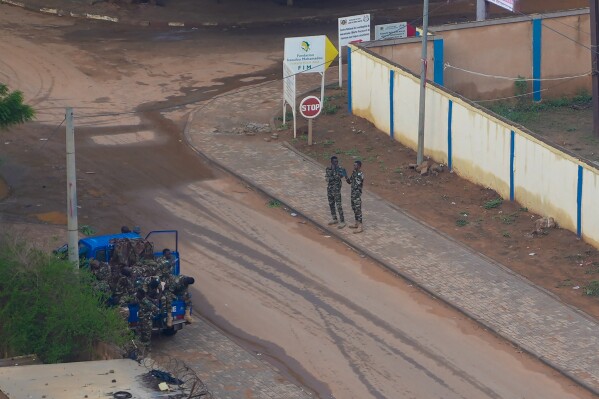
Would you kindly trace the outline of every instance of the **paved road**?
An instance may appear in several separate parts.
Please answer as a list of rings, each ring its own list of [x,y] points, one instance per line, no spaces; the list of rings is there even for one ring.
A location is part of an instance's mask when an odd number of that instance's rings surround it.
[[[7,176],[14,193],[2,206],[2,218],[59,220],[64,202],[64,147],[57,133],[63,106],[75,105],[80,199],[80,220],[97,228],[101,233],[110,232],[122,224],[140,224],[145,229],[176,228],[181,232],[184,272],[196,277],[195,310],[254,355],[240,354],[237,345],[206,338],[215,330],[202,330],[202,323],[180,332],[173,340],[161,342],[160,350],[176,354],[195,366],[218,398],[268,397],[274,386],[303,394],[300,385],[322,398],[410,398],[415,397],[476,398],[555,398],[592,397],[572,383],[390,273],[285,209],[267,207],[267,199],[240,182],[205,164],[183,141],[182,130],[187,115],[182,104],[205,99],[270,76],[282,37],[268,37],[263,33],[208,35],[204,32],[137,31],[26,14],[11,9],[0,15],[0,28],[7,37],[0,45],[2,75],[15,88],[22,88],[40,111],[40,122],[3,134],[3,162],[0,171]],[[203,115],[228,124],[241,120],[243,109],[232,107],[232,100]],[[214,141],[226,152],[240,141],[238,136],[221,134],[227,141]],[[259,155],[247,145],[229,160],[239,162],[234,156]],[[289,172],[288,168],[266,171],[272,179]],[[245,52],[240,50],[263,39],[261,48]],[[257,105],[270,99],[258,94],[253,99]],[[227,371],[217,374],[219,361]],[[264,360],[278,369],[256,363]],[[388,243],[389,238],[380,240],[377,245]]]

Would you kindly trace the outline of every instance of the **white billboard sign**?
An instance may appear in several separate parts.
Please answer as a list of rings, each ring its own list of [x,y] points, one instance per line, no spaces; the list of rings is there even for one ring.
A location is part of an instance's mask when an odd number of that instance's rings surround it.
[[[352,42],[362,42],[371,40],[371,19],[370,14],[363,14],[338,19],[338,26],[339,48],[347,45]]]
[[[294,73],[302,72],[305,73],[323,73],[325,69],[326,36],[315,36],[301,37],[285,38],[284,55],[284,62],[290,66]]]
[[[395,39],[406,38],[407,36],[407,22],[398,22],[400,23],[395,23],[380,25],[375,25],[375,40]]]
[[[497,5],[510,11],[514,11],[516,0],[486,0],[490,3],[496,4]]]

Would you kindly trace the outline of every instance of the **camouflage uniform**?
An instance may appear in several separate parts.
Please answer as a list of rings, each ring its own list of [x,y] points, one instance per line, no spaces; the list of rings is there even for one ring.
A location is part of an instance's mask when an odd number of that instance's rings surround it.
[[[362,223],[361,198],[363,186],[364,178],[364,174],[360,171],[354,170],[350,178],[348,179],[351,185],[351,205],[355,215],[355,219],[357,223]]]
[[[134,302],[134,286],[133,282],[131,278],[127,276],[121,275],[117,281],[114,292],[114,301],[120,305],[118,306],[125,307],[130,303]]]
[[[171,276],[167,284],[167,290],[171,293],[170,297],[171,301],[176,298],[180,297],[185,303],[186,307],[192,306],[191,297],[189,293],[187,284],[183,284],[182,280],[188,277],[180,274],[179,276]],[[169,302],[169,304],[173,302]]]
[[[137,333],[140,341],[144,346],[148,347],[150,343],[152,331],[153,317],[159,312],[158,308],[149,298],[145,297],[139,301]]]
[[[333,220],[336,221],[337,217],[335,209],[335,204],[339,215],[339,220],[342,224],[344,221],[344,216],[342,208],[341,192],[342,178],[342,168],[338,167],[326,167],[325,177],[327,182],[327,193],[330,210]]]
[[[98,260],[91,260],[90,265],[92,274],[94,275],[96,279],[93,285],[97,290],[105,294],[110,298],[111,292],[111,288],[110,284],[111,278],[111,270],[110,266],[106,263],[97,261]]]

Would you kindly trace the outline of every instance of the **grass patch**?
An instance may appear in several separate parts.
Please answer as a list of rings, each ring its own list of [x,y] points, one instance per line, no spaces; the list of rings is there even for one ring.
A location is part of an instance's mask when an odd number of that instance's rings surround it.
[[[281,202],[275,199],[271,199],[267,204],[268,207],[271,208],[278,208],[282,206]]]
[[[556,288],[569,287],[570,287],[574,286],[574,282],[570,279],[568,279],[561,281],[556,284]]]
[[[511,236],[509,232],[503,232],[502,235],[504,238],[510,238]]]
[[[597,280],[593,280],[588,284],[584,287],[584,291],[587,296],[599,296],[599,281]]]
[[[331,115],[336,114],[340,107],[337,105],[332,103],[331,101],[337,98],[340,98],[337,96],[326,96],[324,99],[323,107],[322,108],[322,112],[326,115]]]
[[[465,219],[459,218],[461,219],[457,219],[455,223],[456,223],[456,226],[461,227],[463,227],[469,224],[469,221]]]
[[[491,209],[499,207],[502,203],[503,202],[502,198],[498,198],[491,200],[484,203],[483,206],[486,209]]]
[[[325,146],[332,146],[335,142],[334,140],[329,139],[325,140],[322,144]]]
[[[498,219],[504,224],[509,225],[514,223],[518,215],[517,213],[511,213],[513,214],[499,215],[494,217]]]
[[[543,111],[550,111],[554,109],[570,107],[585,107],[589,106],[592,100],[592,96],[587,91],[583,90],[573,97],[564,97],[556,99],[548,99],[541,102],[533,102],[530,95],[523,95],[531,91],[528,82],[524,81],[515,81],[515,93],[520,96],[515,101],[498,103],[489,107],[492,111],[505,118],[518,123],[524,123],[536,120],[540,118]],[[573,131],[577,128],[572,128],[567,131]]]
[[[96,230],[92,227],[88,225],[82,225],[79,229],[80,232],[86,236],[91,236],[95,234],[96,234]]]

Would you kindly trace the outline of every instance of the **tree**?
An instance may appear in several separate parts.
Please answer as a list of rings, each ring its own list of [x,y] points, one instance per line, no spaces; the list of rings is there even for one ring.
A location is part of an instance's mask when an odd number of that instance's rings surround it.
[[[4,129],[10,126],[23,123],[32,120],[35,114],[35,112],[31,106],[23,103],[23,93],[19,91],[9,91],[8,87],[4,84],[0,83],[0,129]]]
[[[100,341],[123,346],[131,337],[127,322],[121,317],[116,308],[106,307],[106,297],[94,287],[95,278],[87,269],[75,270],[70,263],[34,248],[23,242],[0,235],[0,358],[3,357],[36,353],[43,362],[51,363],[68,361],[91,357],[93,343]]]

